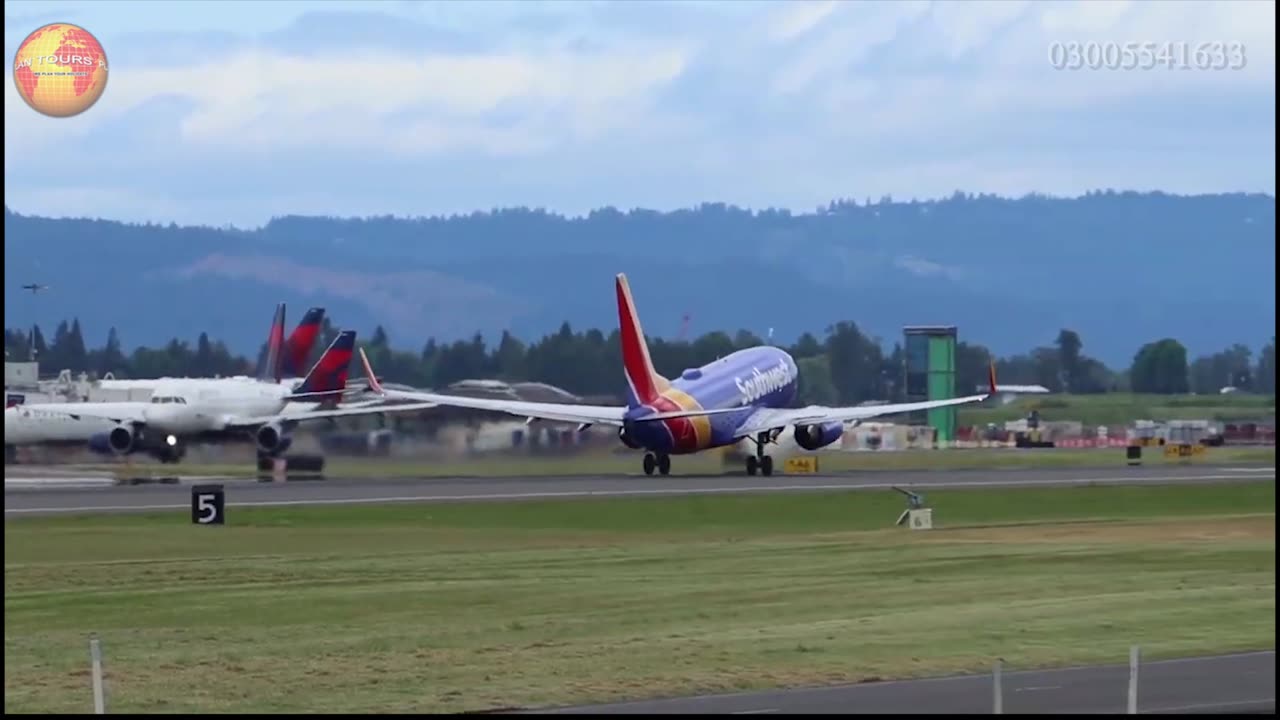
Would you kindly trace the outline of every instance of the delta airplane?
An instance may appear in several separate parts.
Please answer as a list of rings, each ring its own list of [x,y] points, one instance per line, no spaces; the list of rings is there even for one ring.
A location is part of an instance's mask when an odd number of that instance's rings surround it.
[[[381,388],[362,349],[360,354],[371,391],[384,397],[503,412],[528,418],[577,423],[579,432],[596,423],[618,427],[619,440],[629,448],[644,450],[643,468],[646,474],[669,474],[672,456],[732,445],[747,438],[756,444],[756,453],[746,459],[747,474],[772,475],[773,460],[765,451],[791,425],[798,446],[813,451],[840,439],[848,422],[860,423],[873,417],[981,402],[995,393],[994,365],[989,374],[990,392],[953,399],[857,407],[791,406],[798,392],[798,366],[785,350],[770,345],[743,349],[701,367],[686,369],[677,380],[669,380],[655,372],[625,274],[616,275],[616,294],[625,377],[629,388],[627,406],[598,406],[512,401],[390,390]]]
[[[185,454],[184,439],[237,439],[251,434],[261,454],[274,457],[284,453],[292,443],[291,430],[301,421],[347,416],[412,411],[434,407],[434,403],[413,403],[285,412],[286,405],[299,398],[335,401],[347,391],[346,381],[355,343],[355,331],[344,331],[337,337],[295,390],[282,384],[247,382],[209,384],[207,380],[169,379],[157,381],[149,402],[80,403],[52,403],[14,406],[5,410],[5,445],[86,443],[95,452],[125,455],[144,450],[165,462],[177,462]]]
[[[302,319],[286,340],[283,335],[285,320],[285,303],[278,303],[268,335],[267,344],[267,356],[254,377],[240,376],[217,378],[180,378],[198,384],[220,385],[230,382],[284,382],[295,383],[302,377],[306,361],[310,355],[319,336],[325,309],[321,307],[309,308]],[[153,389],[158,382],[171,380],[176,378],[154,379],[117,379],[99,381],[98,386],[105,389]]]
[[[306,360],[310,355],[320,332],[325,309],[320,307],[310,307],[299,324],[286,340],[283,335],[285,320],[285,303],[278,303],[268,335],[266,355],[255,376],[238,376],[215,378],[175,378],[108,380],[99,381],[99,386],[105,389],[141,389],[155,391],[157,387],[179,380],[191,388],[205,389],[227,387],[232,383],[238,384],[285,383],[296,386],[301,381]],[[326,392],[319,395],[323,402],[304,402],[309,398],[298,396],[293,398],[295,408],[311,410],[331,407],[339,400],[367,393],[367,386],[348,386],[341,397]],[[344,407],[357,407],[381,404],[377,399],[348,403]]]

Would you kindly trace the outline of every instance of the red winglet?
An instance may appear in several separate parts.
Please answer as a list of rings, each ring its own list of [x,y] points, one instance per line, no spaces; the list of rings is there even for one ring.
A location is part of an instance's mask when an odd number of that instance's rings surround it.
[[[384,391],[377,379],[365,352],[362,346],[358,349],[370,389],[375,393],[379,395],[385,395]]]
[[[989,369],[989,392],[993,395],[997,393],[996,373],[995,368],[995,362],[991,361]]]

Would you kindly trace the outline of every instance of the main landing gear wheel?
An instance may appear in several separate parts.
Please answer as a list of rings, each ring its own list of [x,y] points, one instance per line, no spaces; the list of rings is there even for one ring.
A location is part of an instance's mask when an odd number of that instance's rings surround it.
[[[652,475],[656,469],[663,475],[668,475],[670,471],[671,461],[669,455],[659,455],[657,456],[653,453],[646,453],[643,462],[644,471],[646,475]]]
[[[762,476],[771,476],[773,471],[773,463],[772,458],[764,453],[764,444],[769,441],[769,437],[768,433],[761,433],[758,438],[752,438],[756,445],[756,455],[747,457],[746,462],[747,475],[752,476],[756,475],[757,468]]]

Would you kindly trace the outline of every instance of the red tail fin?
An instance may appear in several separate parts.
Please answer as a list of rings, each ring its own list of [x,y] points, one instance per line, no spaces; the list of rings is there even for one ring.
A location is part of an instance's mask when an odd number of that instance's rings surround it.
[[[320,307],[312,307],[307,311],[299,324],[287,339],[285,343],[281,359],[281,376],[291,378],[301,376],[320,332],[325,309]]]
[[[336,399],[344,391],[355,344],[355,330],[345,330],[338,335],[325,352],[315,364],[297,389],[295,394],[309,394],[332,393]]]
[[[655,401],[659,394],[657,379],[625,274],[617,274],[616,279],[616,291],[619,320],[621,345],[625,374],[635,403],[647,404]]]

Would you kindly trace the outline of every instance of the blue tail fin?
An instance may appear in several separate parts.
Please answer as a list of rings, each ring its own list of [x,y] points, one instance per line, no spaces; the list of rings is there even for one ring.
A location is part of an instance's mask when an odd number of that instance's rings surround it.
[[[345,330],[338,335],[307,374],[302,383],[293,393],[293,397],[304,396],[314,401],[320,401],[325,398],[336,400],[344,393],[355,346],[356,330]]]
[[[281,361],[284,350],[285,303],[281,302],[277,306],[269,332],[265,357],[257,370],[256,376],[259,380],[278,383],[281,378]]]

